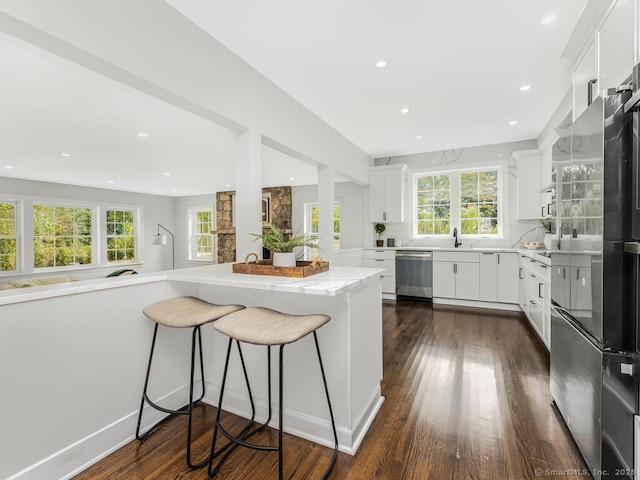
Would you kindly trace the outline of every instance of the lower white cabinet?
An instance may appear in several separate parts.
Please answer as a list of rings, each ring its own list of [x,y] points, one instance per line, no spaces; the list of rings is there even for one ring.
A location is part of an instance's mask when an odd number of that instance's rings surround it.
[[[479,254],[475,252],[434,252],[433,273],[433,296],[439,298],[449,298],[467,300],[479,300],[479,273],[480,269],[479,260]]]
[[[534,329],[549,349],[550,344],[550,310],[551,306],[550,293],[551,268],[539,262],[527,257],[522,257],[521,261],[519,286],[520,284],[520,304],[523,311],[529,320]]]
[[[385,272],[381,275],[382,293],[387,295],[386,296],[396,295],[395,254],[395,250],[379,249],[365,249],[364,267],[384,268]]]
[[[480,255],[479,298],[482,301],[517,304],[519,295],[518,284],[519,255],[515,253],[482,252]]]

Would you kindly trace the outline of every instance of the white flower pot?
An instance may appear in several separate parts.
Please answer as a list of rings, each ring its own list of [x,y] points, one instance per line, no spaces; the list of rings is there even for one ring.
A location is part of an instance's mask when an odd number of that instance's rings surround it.
[[[280,253],[277,252],[273,254],[273,266],[296,267],[296,260],[295,253],[292,252]]]

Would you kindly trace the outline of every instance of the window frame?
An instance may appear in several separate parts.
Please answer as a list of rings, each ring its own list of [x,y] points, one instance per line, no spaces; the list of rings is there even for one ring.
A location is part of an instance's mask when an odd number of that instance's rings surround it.
[[[31,205],[31,213],[30,217],[31,229],[31,237],[29,241],[31,248],[31,261],[30,270],[34,273],[63,271],[66,270],[94,268],[100,265],[96,260],[96,254],[98,250],[96,248],[96,230],[97,206],[80,202],[53,201],[40,199],[34,199]],[[36,205],[59,207],[78,209],[88,209],[91,213],[91,263],[85,264],[72,263],[67,265],[57,266],[35,267],[35,246],[34,244],[36,237],[34,229],[34,215]],[[57,238],[54,234],[53,239]]]
[[[509,192],[506,184],[508,175],[504,175],[507,167],[502,163],[495,164],[480,165],[471,167],[451,169],[444,169],[418,170],[411,172],[412,180],[411,200],[412,208],[412,237],[419,239],[442,239],[452,236],[453,229],[457,228],[459,238],[476,239],[502,239],[508,237],[507,212],[507,203],[504,192]],[[498,232],[494,234],[462,234],[461,201],[461,174],[468,173],[483,172],[497,170],[497,208]],[[418,178],[426,176],[437,176],[446,174],[450,179],[450,229],[448,233],[440,234],[418,234]]]
[[[13,270],[0,270],[0,277],[20,274],[23,270],[23,264],[24,260],[23,255],[23,246],[22,244],[23,234],[21,226],[22,224],[22,218],[23,202],[15,198],[0,197],[0,203],[4,203],[13,204],[14,208],[14,233],[13,237],[4,235],[0,235],[0,238],[11,238],[15,239],[16,245],[16,268]]]
[[[200,212],[206,211],[211,213],[211,230],[215,229],[216,221],[215,210],[213,206],[209,205],[210,206],[196,206],[187,208],[188,221],[187,224],[188,248],[188,253],[187,257],[189,262],[208,263],[217,263],[217,244],[214,234],[208,234],[211,238],[211,259],[201,258],[196,258],[198,248],[197,245],[197,237],[207,234],[196,233],[194,229],[197,224],[197,214]]]
[[[312,233],[312,213],[311,211],[313,207],[319,207],[319,202],[306,202],[304,205],[304,235],[317,240],[318,238],[318,233]],[[334,214],[334,226],[333,239],[334,251],[340,250],[341,246],[342,215],[342,202],[337,198],[334,202],[334,213],[337,205],[340,213],[338,217],[340,231],[335,232],[335,222],[336,218]],[[336,247],[336,236],[338,239],[337,249]]]
[[[112,206],[106,206],[102,208],[98,207],[99,214],[101,218],[100,226],[102,227],[102,221],[104,221],[104,227],[100,236],[100,258],[106,265],[115,266],[136,264],[140,263],[140,236],[139,232],[140,218],[140,213],[139,209],[134,207]],[[116,238],[133,237],[134,241],[134,260],[108,260],[108,254],[109,250],[108,245],[108,241],[110,237]],[[108,230],[108,211],[132,212],[133,235],[109,235]]]

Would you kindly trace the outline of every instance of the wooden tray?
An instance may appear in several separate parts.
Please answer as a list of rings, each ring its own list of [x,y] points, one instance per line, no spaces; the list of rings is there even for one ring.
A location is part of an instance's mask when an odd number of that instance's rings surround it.
[[[313,262],[307,261],[296,261],[296,267],[290,267],[272,266],[272,260],[257,260],[257,255],[253,253],[247,255],[244,263],[236,263],[232,264],[232,269],[233,273],[264,275],[274,276],[293,277],[301,278],[328,271],[330,263],[319,260]],[[250,256],[255,256],[257,261],[249,262]]]

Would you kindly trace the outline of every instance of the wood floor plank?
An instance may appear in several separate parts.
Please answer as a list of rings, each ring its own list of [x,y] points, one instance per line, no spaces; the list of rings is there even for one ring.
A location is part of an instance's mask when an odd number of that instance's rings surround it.
[[[464,308],[457,308],[414,302],[383,302],[384,377],[381,388],[386,400],[356,455],[340,454],[331,476],[335,480],[434,480],[540,479],[535,469],[566,470],[587,468],[551,402],[548,354],[533,332],[522,314]],[[186,418],[177,418],[168,422],[144,442],[131,442],[74,478],[78,480],[148,479],[203,479],[208,478],[205,470],[191,471],[185,465]],[[285,478],[306,480],[320,477],[331,456],[331,449],[285,434]],[[222,480],[277,479],[277,454],[238,449],[224,464],[217,478]],[[216,409],[202,404],[195,409],[193,454],[200,459],[208,453]],[[276,443],[277,432],[270,430],[259,435],[259,443]],[[233,415],[224,415],[230,428],[241,428],[245,420]],[[564,479],[585,479],[568,475]]]

